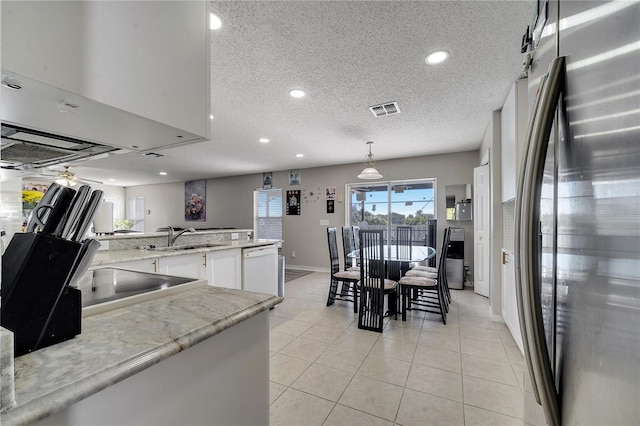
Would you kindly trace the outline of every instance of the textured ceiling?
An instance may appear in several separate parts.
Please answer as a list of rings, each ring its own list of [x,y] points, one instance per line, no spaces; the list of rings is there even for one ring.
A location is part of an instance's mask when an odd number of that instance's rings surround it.
[[[147,158],[133,153],[79,164],[74,170],[81,176],[105,181],[114,176],[121,186],[234,175],[336,164],[362,162],[367,151],[365,141],[374,140],[373,151],[377,160],[478,149],[492,110],[500,109],[521,68],[520,39],[533,14],[534,1],[266,1],[213,1],[210,7],[224,20],[222,29],[212,32],[212,141],[161,151],[163,158]],[[397,101],[402,114],[375,118],[367,108],[372,105]],[[439,48],[450,51],[449,61],[430,67],[423,62],[428,53]],[[308,95],[302,99],[289,98],[288,90],[301,87]],[[270,138],[269,144],[257,143],[260,137]],[[168,176],[158,176],[159,169],[168,172]],[[295,153],[303,153],[305,158],[296,158]]]

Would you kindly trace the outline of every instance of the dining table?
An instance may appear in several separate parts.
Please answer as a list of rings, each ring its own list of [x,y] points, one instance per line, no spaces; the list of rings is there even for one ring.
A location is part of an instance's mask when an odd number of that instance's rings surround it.
[[[387,278],[392,279],[396,281],[400,279],[409,268],[410,263],[415,263],[424,262],[434,257],[437,254],[435,248],[428,246],[413,246],[390,244],[383,245],[383,257],[387,264]],[[360,249],[347,253],[347,258],[359,260],[360,256]]]

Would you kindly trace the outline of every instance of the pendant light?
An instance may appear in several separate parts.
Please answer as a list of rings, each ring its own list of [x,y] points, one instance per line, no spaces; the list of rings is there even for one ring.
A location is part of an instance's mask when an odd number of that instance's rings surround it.
[[[378,179],[383,177],[378,171],[375,167],[375,163],[373,160],[373,155],[371,151],[371,146],[374,142],[370,141],[366,142],[369,147],[369,152],[366,158],[365,164],[365,168],[357,177],[360,179],[369,180],[374,179]]]

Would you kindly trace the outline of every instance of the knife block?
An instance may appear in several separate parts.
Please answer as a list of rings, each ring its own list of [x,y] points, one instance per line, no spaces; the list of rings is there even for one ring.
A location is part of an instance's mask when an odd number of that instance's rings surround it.
[[[81,250],[83,244],[40,233],[14,234],[2,257],[2,272],[0,324],[14,333],[15,356],[19,356],[41,348],[73,338],[81,332],[81,291],[67,285],[71,272]]]

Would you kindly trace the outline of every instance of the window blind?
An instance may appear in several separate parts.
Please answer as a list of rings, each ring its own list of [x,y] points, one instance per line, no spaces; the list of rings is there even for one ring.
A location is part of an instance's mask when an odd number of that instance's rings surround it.
[[[282,240],[282,226],[283,204],[282,189],[259,189],[254,191],[254,226],[255,238],[260,239],[273,239]]]

